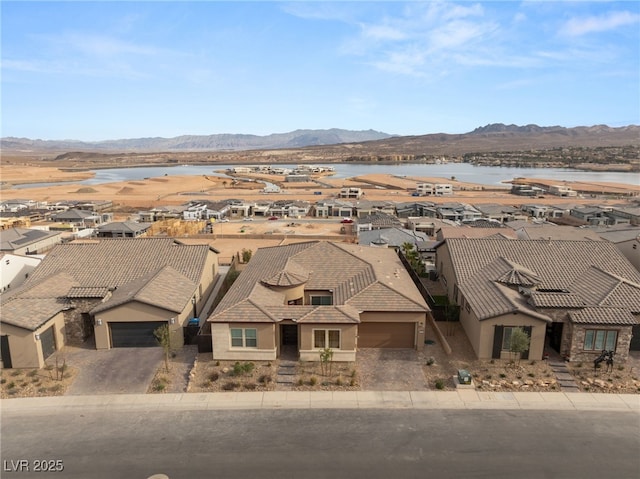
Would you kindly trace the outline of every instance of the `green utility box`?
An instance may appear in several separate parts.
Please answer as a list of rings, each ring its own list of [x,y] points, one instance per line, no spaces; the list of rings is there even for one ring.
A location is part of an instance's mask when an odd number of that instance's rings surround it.
[[[459,370],[458,371],[458,379],[460,384],[471,384],[472,379],[471,375],[467,370],[461,369]]]

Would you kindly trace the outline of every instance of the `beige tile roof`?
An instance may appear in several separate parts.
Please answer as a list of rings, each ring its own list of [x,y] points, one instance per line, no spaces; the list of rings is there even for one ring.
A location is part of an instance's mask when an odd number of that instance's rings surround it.
[[[35,330],[56,314],[73,306],[66,300],[66,293],[77,284],[71,276],[66,273],[60,273],[50,277],[22,285],[11,292],[3,294],[1,298],[0,317],[0,322],[9,324],[29,330]]]
[[[569,312],[569,318],[574,323],[583,324],[606,325],[635,325],[640,323],[627,309],[606,307],[590,307],[575,311]]]
[[[244,321],[251,316],[251,321],[269,321],[287,319],[314,322],[325,320],[329,322],[353,322],[359,319],[358,311],[428,311],[428,307],[393,250],[340,243],[317,241],[261,249],[257,250],[247,267],[240,275],[209,319],[211,321]],[[333,292],[333,305],[317,307],[286,305],[284,294],[268,289],[268,284],[283,285],[283,281],[293,283],[293,275],[297,281],[307,277],[304,287],[306,291],[329,290]]]
[[[103,287],[72,287],[67,294],[67,297],[72,298],[103,298],[109,293],[109,288]]]
[[[578,294],[573,293],[563,292],[532,292],[529,302],[535,307],[540,308],[581,308],[587,305]]]
[[[108,300],[94,308],[91,312],[95,314],[132,301],[141,302],[174,312],[181,313],[190,302],[198,285],[171,267],[167,266],[158,271],[127,284],[123,287],[116,289]]]
[[[605,242],[520,240],[474,239],[453,238],[446,240],[451,253],[458,286],[480,320],[506,313],[513,304],[505,295],[510,295],[508,287],[498,288],[498,281],[508,275],[513,269],[510,264],[517,264],[536,274],[540,281],[535,285],[537,290],[566,291],[580,298],[584,304],[622,307],[635,312],[640,308],[640,274],[613,245]],[[550,307],[551,296],[536,296],[532,301],[540,301],[540,307]],[[567,302],[554,307],[572,307],[564,304],[577,304],[577,298],[573,297]],[[531,309],[537,305],[533,302],[529,305],[521,304],[523,308]]]
[[[76,279],[81,286],[88,287],[102,286],[111,288],[125,284],[157,271],[164,266],[170,266],[194,282],[199,282],[209,249],[207,245],[187,245],[176,242],[169,238],[120,238],[118,239],[104,239],[89,243],[72,243],[56,246],[44,259],[37,269],[32,274],[30,281],[40,279],[62,271],[66,272]]]

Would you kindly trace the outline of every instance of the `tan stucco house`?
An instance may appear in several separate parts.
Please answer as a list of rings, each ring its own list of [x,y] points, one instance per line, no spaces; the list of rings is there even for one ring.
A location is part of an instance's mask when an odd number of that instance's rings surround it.
[[[292,349],[301,361],[318,361],[321,349],[332,348],[334,361],[354,361],[358,348],[414,348],[423,343],[425,326],[430,310],[394,251],[351,244],[318,241],[258,249],[225,296],[208,319],[211,327],[213,354],[214,359],[237,360],[270,360],[279,357],[284,348]]]
[[[440,280],[446,288],[449,300],[460,307],[460,320],[478,358],[509,358],[509,335],[514,327],[521,327],[531,336],[530,349],[524,356],[534,360],[543,358],[546,348],[552,348],[571,361],[591,361],[604,349],[616,351],[616,359],[625,360],[630,349],[638,349],[640,305],[640,274],[613,245],[605,242],[546,240],[530,240],[449,238],[437,247],[437,266]]]
[[[2,306],[0,318],[0,334],[4,345],[9,344],[7,359],[15,367],[40,367],[46,358],[65,343],[80,343],[94,336],[96,349],[106,349],[117,347],[158,346],[153,331],[158,327],[166,324],[170,327],[172,347],[181,347],[184,342],[184,329],[191,318],[199,316],[218,275],[217,253],[207,245],[186,245],[170,238],[138,238],[134,239],[106,239],[60,245],[50,252],[22,286],[2,295]],[[42,341],[41,330],[53,330],[53,346],[38,350],[31,343]]]

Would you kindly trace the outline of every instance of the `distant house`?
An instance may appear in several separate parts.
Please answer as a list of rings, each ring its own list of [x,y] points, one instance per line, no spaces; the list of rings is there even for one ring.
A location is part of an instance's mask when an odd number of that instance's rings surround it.
[[[398,227],[392,227],[390,228],[379,228],[363,231],[359,231],[358,236],[358,244],[365,246],[392,248],[399,250],[405,242],[413,245],[429,241],[429,237],[427,234]]]
[[[2,357],[5,367],[42,367],[45,359],[66,343],[79,344],[94,335],[96,349],[122,347],[158,346],[153,331],[163,325],[169,326],[173,348],[182,346],[188,320],[199,315],[212,289],[218,270],[216,251],[205,245],[187,245],[168,238],[139,238],[135,239],[106,239],[60,245],[48,254],[22,285],[1,295],[0,335],[2,339]]]
[[[12,228],[4,230],[0,230],[0,251],[17,255],[40,254],[46,252],[61,242],[61,233],[37,229],[17,228]]]
[[[416,186],[416,193],[422,196],[444,196],[453,195],[453,188],[452,184],[448,183],[418,183]]]
[[[114,222],[99,226],[97,229],[97,236],[100,238],[136,238],[144,235],[148,231],[152,224],[150,223],[140,223],[125,221],[127,222]]]
[[[636,269],[640,271],[640,227],[636,226],[619,226],[617,227],[607,227],[606,229],[600,228],[590,231],[603,240],[613,243],[624,256],[633,264]]]
[[[531,338],[530,348],[524,357],[535,360],[542,359],[546,342],[569,361],[592,361],[603,349],[614,350],[618,359],[625,360],[630,349],[640,350],[640,274],[614,246],[605,242],[577,241],[540,241],[451,238],[437,247],[437,263],[440,280],[446,288],[449,300],[460,307],[460,321],[478,358],[509,358],[510,334],[515,327],[522,327]]]
[[[311,208],[312,212],[312,216],[323,218],[338,217],[351,217],[354,213],[354,205],[350,202],[338,200],[327,200],[318,202]]]
[[[394,215],[379,212],[359,217],[357,225],[358,231],[371,230],[375,230],[385,228],[400,228],[403,226],[400,220]]]
[[[101,224],[101,215],[91,211],[83,210],[74,208],[59,213],[51,217],[52,221],[60,223],[67,223],[79,229],[96,226]]]
[[[318,361],[320,351],[327,347],[333,349],[333,361],[355,361],[358,348],[416,348],[424,342],[424,332],[429,309],[394,250],[340,243],[309,242],[258,249],[207,321],[211,324],[213,358],[229,360],[273,360],[280,356],[283,349],[292,349],[301,361]]]
[[[494,220],[504,223],[521,220],[527,220],[528,215],[520,209],[512,206],[496,204],[474,204],[474,207],[481,212],[483,218]]]
[[[564,197],[576,197],[578,193],[570,187],[566,185],[550,185],[548,191],[552,195]]]
[[[363,192],[361,188],[355,187],[344,187],[340,189],[339,197],[341,198],[352,199],[358,199],[362,197],[364,193]]]

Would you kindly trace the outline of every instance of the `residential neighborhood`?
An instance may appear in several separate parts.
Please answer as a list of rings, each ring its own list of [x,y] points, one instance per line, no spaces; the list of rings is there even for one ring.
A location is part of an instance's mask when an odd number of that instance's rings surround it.
[[[159,346],[156,331],[166,324],[174,354],[187,349],[208,362],[245,363],[293,361],[303,371],[305,363],[318,364],[321,351],[331,350],[331,362],[357,365],[370,350],[411,351],[423,358],[434,341],[451,360],[457,357],[449,321],[454,320],[474,361],[513,360],[510,338],[516,328],[522,330],[530,340],[518,357],[533,363],[555,357],[569,364],[592,363],[604,349],[614,351],[617,364],[625,364],[640,347],[639,206],[632,201],[599,207],[561,204],[461,202],[442,184],[420,183],[419,196],[448,196],[436,202],[420,199],[398,202],[365,198],[364,189],[344,188],[333,198],[326,196],[314,202],[292,199],[227,200],[190,199],[181,205],[160,206],[116,216],[105,201],[61,202],[5,201],[0,204],[2,252],[2,359],[4,368],[44,368],[50,360],[71,347],[101,350]]]

